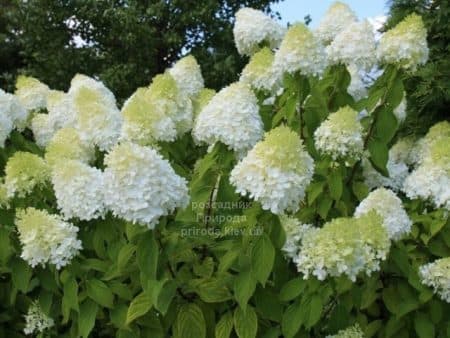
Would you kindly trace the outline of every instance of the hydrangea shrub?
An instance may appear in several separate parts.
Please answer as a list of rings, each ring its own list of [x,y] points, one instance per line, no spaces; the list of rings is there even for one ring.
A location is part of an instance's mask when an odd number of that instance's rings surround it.
[[[234,32],[236,48],[250,59],[239,80],[216,92],[205,87],[200,66],[193,56],[186,56],[135,93],[119,108],[112,92],[100,81],[78,73],[66,93],[53,90],[33,77],[19,76],[16,93],[0,93],[0,336],[79,337],[215,337],[264,338],[287,337],[403,337],[450,337],[450,146],[450,124],[446,120],[433,126],[426,135],[403,135],[401,128],[408,109],[402,79],[428,60],[427,35],[419,15],[412,15],[377,40],[368,22],[359,22],[347,4],[334,3],[314,31],[299,22],[286,29],[263,13],[248,7],[237,11]]]

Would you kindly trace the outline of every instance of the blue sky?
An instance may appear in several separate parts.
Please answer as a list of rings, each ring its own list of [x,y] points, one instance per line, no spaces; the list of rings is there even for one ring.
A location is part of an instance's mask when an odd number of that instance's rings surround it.
[[[277,11],[281,14],[283,23],[299,21],[303,21],[305,15],[310,14],[312,19],[310,26],[315,27],[327,9],[335,0],[285,0],[280,3],[273,6],[273,9]],[[342,0],[346,3],[355,11],[359,18],[364,18],[380,16],[384,15],[388,10],[385,0]]]

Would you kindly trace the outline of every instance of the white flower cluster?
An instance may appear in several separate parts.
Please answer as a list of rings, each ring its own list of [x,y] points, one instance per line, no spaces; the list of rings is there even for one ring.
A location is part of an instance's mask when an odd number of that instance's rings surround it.
[[[17,97],[13,94],[7,93],[0,89],[0,147],[3,147],[5,141],[14,127],[20,131],[24,128],[28,116],[28,112],[22,105]]]
[[[368,276],[374,271],[379,270],[381,261],[386,259],[391,243],[380,216],[373,211],[358,218],[337,218],[327,223],[321,228],[310,228],[305,231],[301,240],[300,250],[294,261],[297,266],[298,271],[304,274],[304,279],[308,279],[312,275],[320,280],[324,280],[329,276],[336,276],[346,275],[350,280],[355,281],[358,275],[364,271]]]
[[[397,64],[408,70],[415,70],[420,65],[425,64],[428,59],[429,51],[427,44],[427,32],[421,17],[416,14],[411,14],[393,28],[384,33],[380,41],[377,52],[379,59],[384,62],[392,64]]]
[[[273,65],[274,71],[277,75],[278,73],[281,78],[284,73],[288,73],[292,74],[298,72],[304,75],[319,75],[323,72],[327,65],[326,54],[325,49],[320,42],[304,24],[298,23],[289,28],[283,39],[279,48],[276,52]]]
[[[70,223],[63,221],[59,216],[50,214],[46,211],[33,208],[17,211],[15,223],[17,227],[22,248],[22,252],[21,256],[32,268],[40,264],[43,266],[47,263],[55,265],[57,269],[67,265],[78,252],[82,249],[81,241],[77,239],[78,228]]]
[[[419,268],[419,273],[422,283],[433,288],[435,294],[437,294],[444,302],[450,303],[450,257],[446,257],[427,264],[423,265]]]
[[[102,151],[106,151],[110,149],[117,143],[120,133],[122,121],[120,113],[116,105],[114,95],[105,87],[103,83],[83,75],[78,74],[72,80],[69,95],[71,95],[76,116],[75,128],[77,129],[82,140],[88,144],[97,146]]]
[[[339,331],[337,334],[333,335],[328,335],[324,338],[364,338],[364,336],[363,332],[358,324],[355,324],[355,325]]]
[[[25,335],[30,335],[34,333],[41,333],[46,330],[54,326],[54,320],[43,312],[41,307],[37,301],[35,301],[29,306],[27,314],[25,316],[25,320],[26,324],[24,330]]]
[[[270,48],[277,48],[284,34],[284,29],[276,22],[271,18],[260,11],[250,8],[243,8],[235,13],[235,24],[233,30],[234,40],[239,54],[244,55],[251,55],[256,52],[263,43],[267,43]]]
[[[296,218],[284,215],[280,215],[280,221],[286,235],[286,241],[281,250],[285,253],[285,256],[291,259],[295,259],[299,251],[299,246],[304,234],[312,228],[312,225],[308,224],[303,224]]]
[[[16,83],[16,89],[15,94],[22,106],[29,111],[34,110],[46,108],[47,101],[47,97],[50,91],[49,87],[38,80],[32,77],[22,76],[18,76]]]
[[[123,143],[113,148],[111,152],[105,157],[106,168],[104,174],[105,204],[115,215],[129,221],[146,225],[150,228],[154,228],[160,216],[168,215],[178,207],[185,207],[189,200],[187,184],[186,180],[175,173],[168,161],[164,159],[154,149],[129,143]]]
[[[100,170],[89,166],[81,161],[71,160],[59,161],[52,167],[52,181],[53,187],[57,201],[57,205],[63,215],[66,219],[75,218],[82,220],[89,220],[103,216],[105,211],[104,202],[104,195],[103,175]]]
[[[255,145],[263,136],[263,124],[259,112],[256,96],[247,85],[238,82],[225,87],[210,100],[197,117],[195,125],[193,129],[193,135],[196,140],[212,145],[219,141],[236,151],[241,153],[246,151]]]
[[[409,199],[419,198],[432,202],[436,208],[443,207],[450,211],[450,150],[449,146],[450,140],[450,124],[448,123],[440,123],[433,127],[426,136],[420,143],[419,150],[421,156],[418,167],[404,180],[403,190]]]
[[[366,19],[365,21],[347,24],[343,30],[337,34],[333,41],[326,48],[328,59],[331,64],[335,64],[340,63],[348,65],[352,64],[359,68],[367,71],[371,69],[376,62],[376,44],[372,26]]]
[[[193,56],[189,55],[181,59],[175,63],[173,67],[169,69],[169,73],[175,80],[180,91],[185,95],[192,98],[196,96],[204,86],[204,81],[202,76],[200,67],[196,60]]]
[[[350,157],[351,158],[359,159],[363,152],[363,139],[362,134],[363,128],[358,119],[358,112],[347,106],[339,109],[336,113],[331,113],[325,121],[318,127],[314,133],[315,147],[321,152],[330,156],[334,159]]]
[[[351,24],[357,21],[357,18],[354,12],[345,4],[338,1],[332,4],[320,21],[318,26],[314,33],[325,44],[329,44],[338,34]]]
[[[306,188],[311,181],[314,169],[314,164],[313,160],[305,149],[299,136],[288,127],[280,126],[267,133],[264,140],[257,143],[235,167],[232,171],[230,177],[230,182],[235,186],[238,193],[249,196],[262,204],[262,208],[278,215],[288,211],[296,212],[299,208],[299,204],[304,197]]]
[[[351,77],[351,81],[348,88],[347,89],[348,93],[357,101],[363,98],[367,97],[368,93],[367,89],[360,73],[360,70],[356,66],[351,64],[347,66],[347,69]]]
[[[354,213],[355,217],[360,217],[372,211],[376,211],[383,219],[383,224],[391,240],[398,240],[402,238],[411,231],[412,222],[405,210],[404,210],[402,202],[398,196],[390,190],[384,188],[380,188],[373,191],[359,204]]]
[[[274,73],[273,64],[274,58],[274,54],[269,48],[265,47],[253,55],[250,59],[249,63],[245,66],[240,77],[240,81],[249,85],[253,88],[257,90],[263,90],[271,92],[274,92],[280,87],[278,75]]]

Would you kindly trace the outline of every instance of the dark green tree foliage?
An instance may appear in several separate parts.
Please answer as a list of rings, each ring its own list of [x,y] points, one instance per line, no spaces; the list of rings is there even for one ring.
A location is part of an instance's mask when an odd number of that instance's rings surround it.
[[[430,50],[430,57],[428,63],[412,75],[405,80],[405,86],[408,96],[408,118],[406,128],[407,132],[420,133],[424,133],[434,122],[444,119],[450,119],[450,112],[449,108],[450,102],[450,59],[448,56],[450,52],[450,4],[448,0],[390,0],[390,16],[387,23],[387,28],[392,27],[408,15],[415,12],[421,15],[428,31],[428,42]]]
[[[239,56],[233,42],[232,33],[234,13],[241,7],[248,6],[270,12],[270,4],[279,0],[204,0],[200,1],[172,0],[147,1],[139,0],[59,0],[32,0],[30,1],[7,1],[8,7],[3,6],[0,16],[1,52],[0,59],[8,58],[16,63],[10,65],[2,63],[2,73],[6,72],[10,75],[2,75],[1,87],[6,87],[5,80],[9,84],[18,69],[38,78],[54,89],[67,89],[71,78],[77,73],[82,73],[92,76],[98,76],[121,99],[127,98],[137,87],[147,85],[153,76],[164,71],[175,60],[190,50],[203,68],[207,87],[219,88],[235,80],[247,60]],[[8,50],[18,44],[25,63],[22,68],[21,59]],[[13,35],[13,40],[8,39],[4,34]]]

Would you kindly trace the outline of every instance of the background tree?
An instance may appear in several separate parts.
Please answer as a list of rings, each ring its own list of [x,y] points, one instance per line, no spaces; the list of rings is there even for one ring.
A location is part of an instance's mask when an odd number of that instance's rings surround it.
[[[411,133],[423,133],[436,121],[450,118],[450,113],[448,108],[450,104],[450,58],[448,57],[450,50],[450,3],[445,0],[390,0],[390,15],[387,24],[388,29],[399,22],[410,13],[415,12],[421,15],[428,31],[428,42],[430,50],[430,55],[428,63],[419,69],[419,71],[409,76],[405,82],[405,86],[408,96],[408,117],[406,127],[407,132]]]
[[[0,16],[0,45],[2,65],[1,87],[10,87],[14,77],[19,70],[36,77],[56,89],[67,89],[74,74],[81,73],[99,77],[121,99],[127,98],[137,87],[147,85],[155,74],[162,72],[175,60],[185,53],[192,52],[202,66],[207,87],[219,88],[235,80],[247,60],[239,56],[233,42],[232,33],[234,13],[241,7],[248,6],[270,12],[270,5],[280,0],[210,0],[196,1],[174,0],[169,1],[119,0],[100,0],[67,1],[34,0],[30,1],[2,1],[2,12]]]

